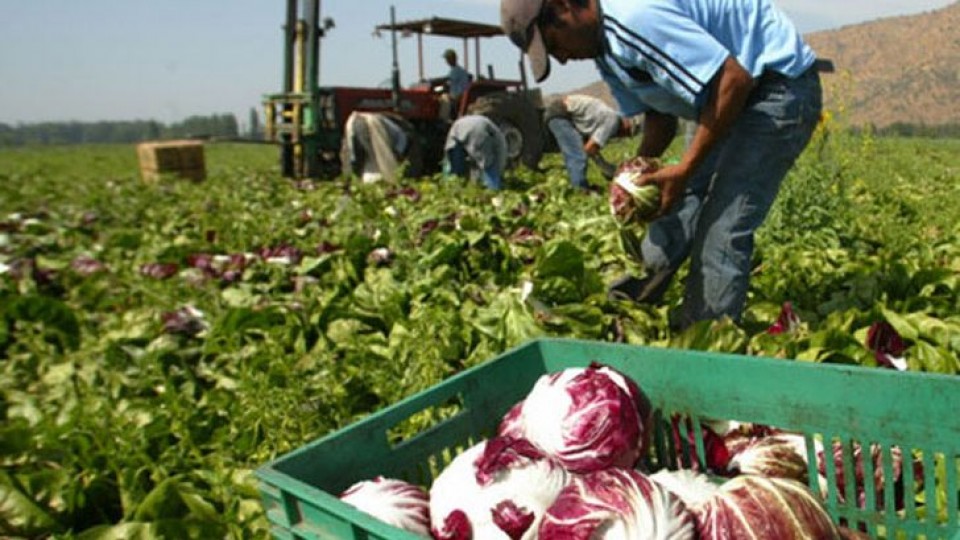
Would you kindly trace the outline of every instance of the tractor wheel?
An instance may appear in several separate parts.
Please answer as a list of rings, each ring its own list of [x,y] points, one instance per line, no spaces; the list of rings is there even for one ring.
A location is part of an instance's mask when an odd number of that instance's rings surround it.
[[[508,153],[508,160],[511,166],[521,163],[532,169],[536,170],[543,153],[544,138],[540,120],[540,114],[536,107],[522,96],[507,94],[491,94],[479,98],[468,106],[467,113],[484,115],[494,121],[502,130],[507,141]]]

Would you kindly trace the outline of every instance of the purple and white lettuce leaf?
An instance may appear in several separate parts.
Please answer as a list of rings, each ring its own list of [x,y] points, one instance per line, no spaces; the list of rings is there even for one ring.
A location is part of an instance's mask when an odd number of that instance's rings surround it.
[[[701,540],[734,540],[746,538],[794,539],[813,538],[820,540],[840,539],[840,533],[820,499],[805,485],[792,480],[746,475],[741,475],[723,483],[714,496],[701,504],[690,507],[696,517],[698,534]]]
[[[622,164],[610,184],[609,193],[609,205],[611,213],[619,225],[623,226],[643,223],[650,220],[657,212],[660,206],[660,188],[654,184],[639,185],[640,180],[643,175],[656,171],[659,167],[659,161],[652,159],[639,157]]]
[[[648,401],[634,381],[609,367],[594,364],[586,368],[571,368],[541,376],[525,399],[513,407],[501,421],[498,434],[526,438],[548,455],[556,459],[571,472],[584,473],[615,466],[630,468],[635,466],[645,449],[649,438],[650,408]]]
[[[612,467],[581,475],[576,475],[548,510],[540,525],[538,537],[542,540],[630,540],[636,539],[671,540],[695,539],[695,520],[679,497],[636,470]]]
[[[432,534],[435,538],[449,540],[491,539],[530,540],[536,538],[536,532],[543,515],[570,479],[567,471],[556,461],[543,454],[539,449],[524,439],[508,437],[494,437],[473,446],[457,456],[443,469],[430,488],[430,509]]]
[[[429,499],[426,491],[419,486],[405,481],[379,476],[373,479],[357,482],[344,491],[339,498],[344,502],[388,524],[425,537],[430,537]]]

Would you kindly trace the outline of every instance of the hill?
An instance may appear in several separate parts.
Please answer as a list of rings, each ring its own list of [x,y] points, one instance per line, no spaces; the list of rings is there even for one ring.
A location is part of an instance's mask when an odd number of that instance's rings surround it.
[[[832,59],[837,69],[836,73],[824,75],[825,100],[829,110],[841,112],[841,116],[851,125],[884,127],[897,123],[934,125],[960,124],[960,31],[960,1],[947,7],[915,15],[886,18],[809,34],[805,37],[820,57]],[[604,84],[599,82],[571,92],[594,95],[612,104],[612,97]]]
[[[828,106],[835,111],[845,107],[848,120],[855,125],[873,124],[880,127],[900,122],[933,125],[960,122],[960,31],[960,1],[947,7],[917,15],[888,18],[808,35],[807,39],[820,56],[834,59],[838,72],[824,79]]]

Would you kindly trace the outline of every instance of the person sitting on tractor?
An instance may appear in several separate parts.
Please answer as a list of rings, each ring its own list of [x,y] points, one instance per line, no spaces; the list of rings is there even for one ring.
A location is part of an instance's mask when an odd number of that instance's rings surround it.
[[[612,179],[617,167],[604,159],[600,151],[612,137],[631,136],[634,132],[635,122],[621,115],[598,98],[585,95],[568,95],[553,100],[547,105],[545,113],[545,122],[553,135],[562,153],[571,184],[575,188],[585,189],[589,188],[586,176],[588,158],[596,164],[605,178]]]
[[[457,62],[457,53],[452,49],[448,49],[442,54],[450,68],[447,76],[448,80],[449,94],[454,103],[459,103],[460,98],[468,87],[471,81],[471,75],[462,67]]]
[[[479,178],[487,188],[501,190],[503,174],[507,164],[507,145],[505,137],[497,125],[486,116],[478,115],[465,115],[454,122],[448,132],[444,148],[445,152],[444,174],[448,176],[453,175],[462,177]]]
[[[391,182],[396,180],[400,162],[407,160],[406,176],[419,176],[419,146],[415,131],[412,125],[400,116],[390,113],[359,112],[355,111],[348,118],[345,125],[341,151],[341,162],[345,176],[356,175],[366,183],[374,182],[384,179]]]
[[[469,86],[472,78],[470,74],[462,67],[457,62],[457,53],[452,49],[448,49],[442,54],[450,68],[446,78],[445,85],[447,90],[441,100],[441,117],[447,120],[452,120],[458,117],[461,98]]]

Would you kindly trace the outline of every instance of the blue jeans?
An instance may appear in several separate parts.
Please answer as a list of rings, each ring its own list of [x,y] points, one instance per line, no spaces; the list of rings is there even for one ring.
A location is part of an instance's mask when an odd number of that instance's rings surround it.
[[[587,156],[583,149],[583,138],[568,118],[562,117],[554,117],[548,121],[548,127],[553,134],[563,155],[565,166],[569,176],[571,185],[576,188],[584,188],[588,187],[586,178]]]
[[[446,152],[446,157],[449,168],[449,173],[466,178],[470,176],[471,168],[475,168],[462,144],[458,143]],[[502,186],[502,180],[500,172],[497,169],[496,165],[490,165],[485,169],[479,170],[479,175],[481,180],[486,187],[493,190],[499,190]]]
[[[778,192],[783,179],[809,141],[819,119],[822,106],[820,79],[816,71],[812,69],[795,80],[776,75],[763,77],[750,95],[744,109],[724,139],[717,144],[687,183],[682,201],[678,201],[670,213],[651,223],[641,245],[643,263],[647,271],[645,282],[648,297],[658,297],[665,291],[671,278],[686,258],[690,256],[690,272],[686,281],[680,324],[685,327],[697,321],[727,317],[739,322],[746,300],[754,242],[754,234],[765,218]]]

